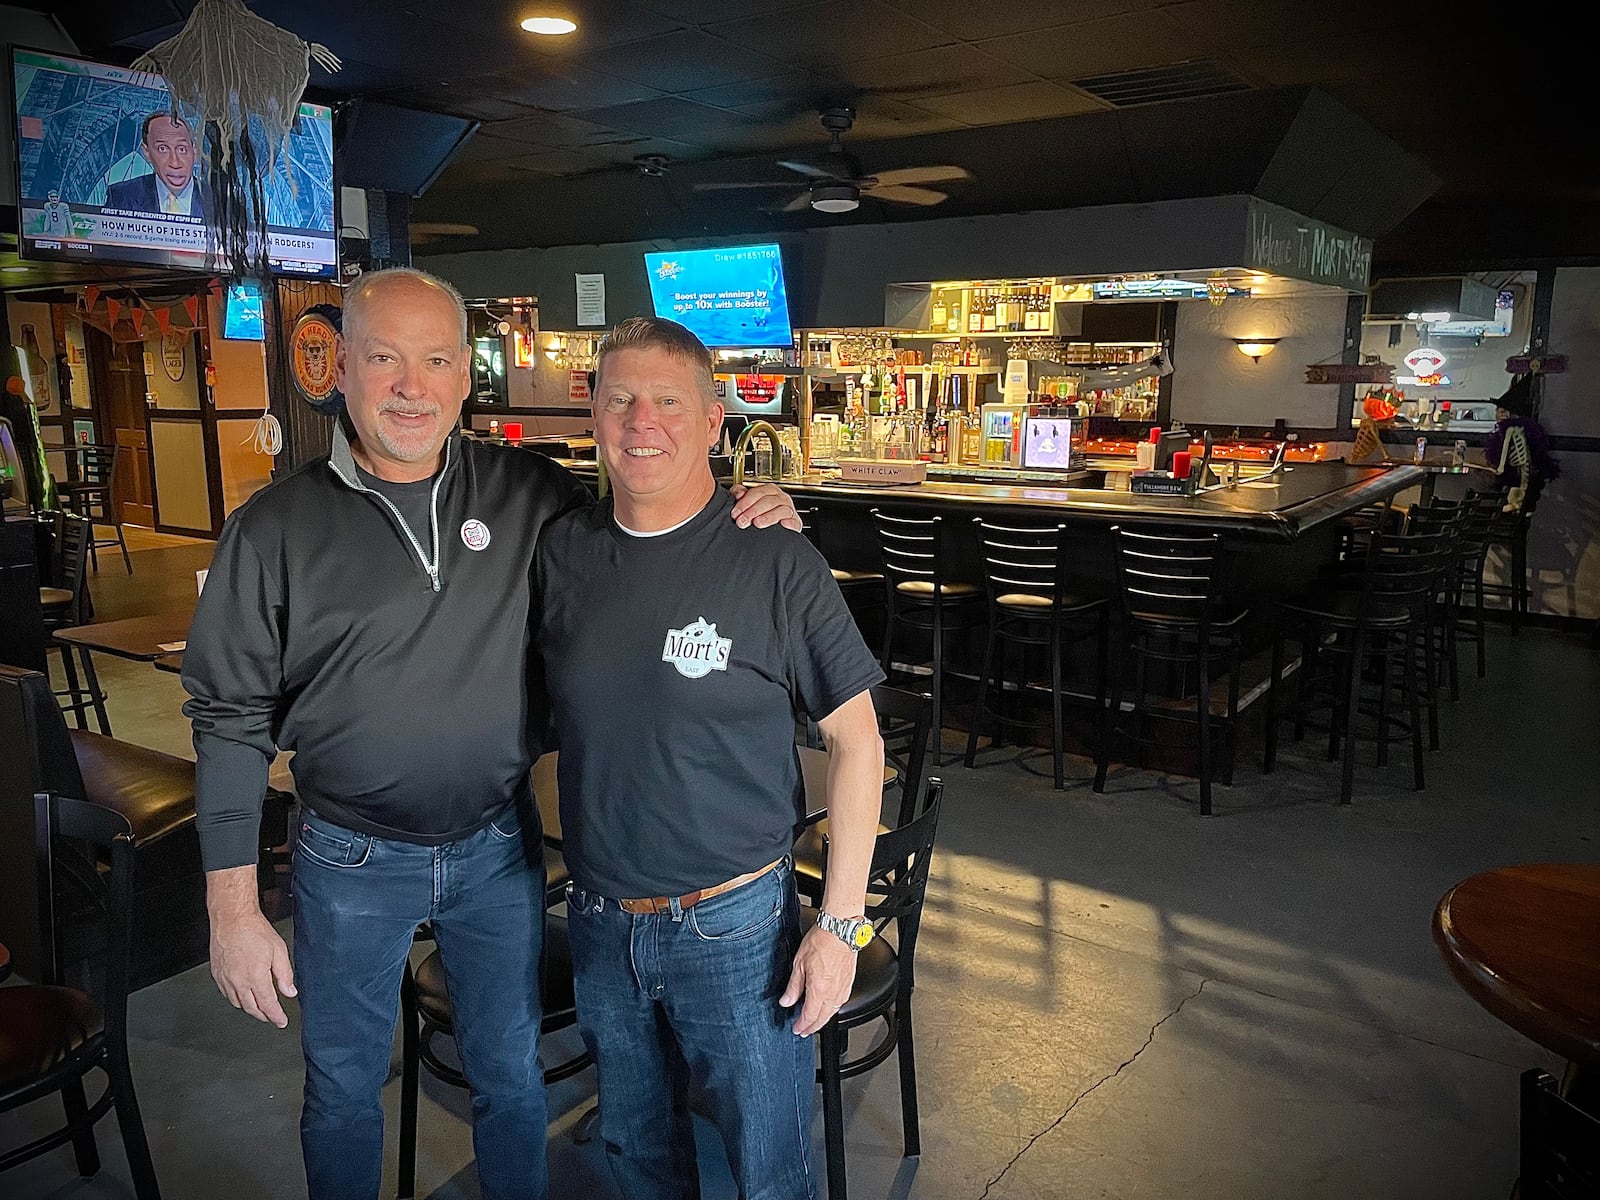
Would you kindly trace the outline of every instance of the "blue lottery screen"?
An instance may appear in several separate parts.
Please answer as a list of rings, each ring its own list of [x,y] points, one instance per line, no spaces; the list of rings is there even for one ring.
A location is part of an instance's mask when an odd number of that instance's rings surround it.
[[[678,321],[692,330],[708,348],[777,347],[791,345],[792,335],[780,248],[776,243],[645,254],[654,315]]]

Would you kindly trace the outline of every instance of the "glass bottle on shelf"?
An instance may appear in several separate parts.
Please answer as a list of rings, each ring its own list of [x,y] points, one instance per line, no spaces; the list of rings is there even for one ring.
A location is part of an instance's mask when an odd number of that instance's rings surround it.
[[[948,318],[948,302],[946,290],[940,288],[934,294],[931,311],[930,326],[931,331],[941,332],[946,329]]]
[[[962,415],[961,440],[961,457],[963,464],[978,465],[982,459],[982,423],[980,413],[974,410],[967,410]]]
[[[962,315],[962,301],[963,293],[959,288],[952,292],[949,305],[947,323],[944,331],[953,334],[958,334],[963,330]]]
[[[973,333],[978,333],[982,331],[984,293],[980,290],[968,290],[968,332]]]
[[[987,333],[997,331],[998,307],[998,298],[994,289],[988,289],[984,294],[984,299],[982,311],[982,331]]]

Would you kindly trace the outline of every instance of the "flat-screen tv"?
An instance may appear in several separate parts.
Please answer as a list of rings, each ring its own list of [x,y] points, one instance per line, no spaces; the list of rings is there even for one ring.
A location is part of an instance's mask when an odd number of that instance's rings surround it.
[[[13,48],[11,55],[12,98],[15,123],[21,252],[24,257],[95,263],[132,263],[207,271],[205,218],[213,201],[200,158],[200,124],[195,114],[182,112],[172,120],[170,95],[160,77],[49,53]],[[265,181],[270,266],[282,274],[332,278],[338,268],[334,211],[332,113],[326,106],[302,103],[286,149]]]
[[[262,294],[259,285],[247,282],[231,284],[227,290],[223,336],[227,339],[265,341],[265,331]]]
[[[780,246],[772,243],[694,250],[651,253],[644,255],[655,316],[681,322],[711,348],[788,347],[793,339]]]

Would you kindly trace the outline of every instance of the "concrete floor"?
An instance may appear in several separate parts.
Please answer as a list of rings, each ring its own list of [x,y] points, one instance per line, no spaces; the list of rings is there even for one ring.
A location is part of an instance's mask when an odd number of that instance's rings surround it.
[[[1451,883],[1482,869],[1526,860],[1595,860],[1600,849],[1600,740],[1595,733],[1600,666],[1581,641],[1530,630],[1517,639],[1494,631],[1488,680],[1463,679],[1463,700],[1444,711],[1444,752],[1428,757],[1429,789],[1410,792],[1406,765],[1359,769],[1354,806],[1337,808],[1335,771],[1307,744],[1287,747],[1273,778],[1258,775],[1259,741],[1247,737],[1237,786],[1216,790],[1217,816],[1200,819],[1193,782],[1122,768],[1101,797],[1088,790],[1089,764],[1073,759],[1064,794],[1007,751],[975,770],[944,766],[948,790],[918,960],[916,1029],[924,1146],[920,1162],[901,1159],[897,1078],[891,1064],[846,1086],[851,1194],[868,1198],[1182,1197],[1186,1200],[1300,1197],[1502,1200],[1516,1175],[1516,1078],[1524,1067],[1560,1064],[1477,1007],[1447,976],[1429,936],[1431,908]],[[142,991],[132,1000],[133,1058],[152,1146],[167,1197],[248,1200],[304,1195],[296,1142],[300,1068],[296,1035],[263,1027],[226,1008],[202,966]],[[186,754],[178,681],[145,665],[108,662],[102,671],[118,736]],[[418,1195],[476,1198],[464,1095],[424,1076]],[[552,1196],[613,1196],[599,1145],[575,1146],[566,1133],[592,1100],[591,1072],[552,1089]],[[58,1200],[132,1196],[113,1122],[101,1125],[106,1168],[95,1181],[77,1181],[65,1150],[0,1179],[0,1195]],[[175,596],[192,579],[197,547],[138,553],[133,582],[107,566],[95,584],[103,618],[151,609],[152,584]],[[715,1131],[700,1128],[707,1200],[733,1195]],[[42,1128],[55,1109],[0,1116],[0,1144]],[[398,1085],[385,1095],[392,1125]]]

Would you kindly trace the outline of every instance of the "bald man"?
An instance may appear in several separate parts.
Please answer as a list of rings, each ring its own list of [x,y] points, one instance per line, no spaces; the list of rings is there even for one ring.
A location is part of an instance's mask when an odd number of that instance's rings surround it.
[[[379,1093],[388,1076],[401,977],[416,927],[431,923],[445,965],[461,1059],[473,1093],[474,1142],[483,1197],[496,1200],[545,1197],[546,1108],[538,1052],[544,875],[528,775],[546,729],[547,701],[527,686],[531,572],[536,541],[550,520],[590,501],[584,486],[544,455],[459,438],[455,429],[471,378],[466,310],[453,287],[423,272],[401,268],[367,274],[347,291],[335,369],[347,404],[330,452],[264,489],[233,513],[219,541],[187,644],[184,678],[197,755],[197,812],[211,926],[211,972],[228,1001],[260,1020],[287,1026],[279,995],[298,996],[306,1074],[301,1140],[311,1200],[376,1200],[381,1178],[383,1116]],[[260,807],[272,755],[291,748],[302,807],[294,854],[294,958],[260,910],[255,878]],[[770,524],[794,513],[787,497],[771,488],[745,496],[735,511],[738,523]]]

